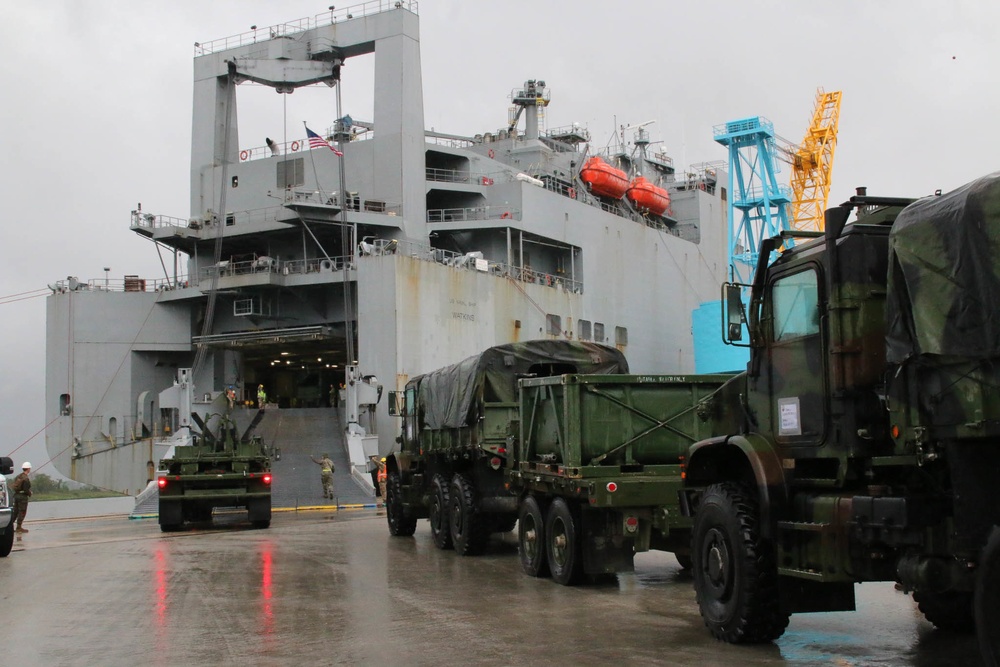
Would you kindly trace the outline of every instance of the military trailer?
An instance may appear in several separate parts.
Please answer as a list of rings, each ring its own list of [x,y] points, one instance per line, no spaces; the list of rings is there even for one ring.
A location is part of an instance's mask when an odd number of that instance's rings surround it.
[[[5,557],[9,555],[13,547],[15,526],[13,514],[12,502],[4,475],[11,475],[14,471],[12,458],[7,457],[0,457],[0,557]]]
[[[214,508],[247,508],[249,521],[257,528],[269,528],[271,517],[271,457],[260,436],[251,435],[265,413],[260,409],[242,436],[238,436],[235,425],[228,414],[212,415],[219,423],[214,433],[196,412],[190,414],[201,430],[194,437],[193,445],[177,445],[171,456],[161,461],[157,480],[159,495],[159,524],[163,532],[177,530],[186,522],[211,522]]]
[[[390,532],[394,535],[413,535],[418,518],[428,518],[434,543],[441,549],[453,548],[461,555],[481,554],[491,533],[511,531],[517,521],[518,499],[505,485],[504,473],[510,458],[509,448],[518,431],[518,379],[574,373],[625,373],[628,369],[624,355],[614,348],[587,342],[543,340],[498,345],[459,363],[411,379],[402,392],[390,392],[390,413],[403,418],[398,450],[387,457],[386,507]]]
[[[652,375],[565,375],[520,381],[520,429],[508,457],[507,482],[518,498],[518,540],[522,569],[531,576],[549,576],[565,586],[580,581],[583,576],[632,571],[634,553],[655,549],[673,552],[684,567],[689,566],[690,519],[681,515],[682,461],[692,443],[724,430],[739,421],[720,389],[731,377],[726,375],[680,376]]]
[[[771,263],[761,260],[751,286],[726,285],[726,337],[730,343],[750,345],[750,360],[739,390],[731,392],[742,416],[740,427],[692,445],[685,462],[685,511],[693,520],[693,574],[700,612],[713,635],[728,642],[766,642],[783,634],[792,613],[855,609],[854,583],[891,580],[913,595],[925,617],[938,627],[971,631],[977,624],[986,662],[996,665],[1000,641],[1000,313],[1000,172],[947,194],[914,201],[857,196],[827,212],[823,237],[801,240]],[[761,257],[766,258],[788,239],[774,238],[763,243]],[[741,291],[750,288],[749,308],[744,307]]]

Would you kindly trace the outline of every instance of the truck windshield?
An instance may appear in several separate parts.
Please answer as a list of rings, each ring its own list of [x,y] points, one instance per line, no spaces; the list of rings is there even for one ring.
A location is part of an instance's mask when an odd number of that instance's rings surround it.
[[[814,270],[810,269],[780,278],[772,284],[772,308],[774,327],[774,340],[777,342],[819,333],[819,322],[817,276]]]

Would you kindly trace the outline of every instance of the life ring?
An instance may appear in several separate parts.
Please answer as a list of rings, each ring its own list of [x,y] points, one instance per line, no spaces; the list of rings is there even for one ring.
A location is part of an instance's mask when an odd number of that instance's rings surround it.
[[[494,151],[492,148],[488,150],[488,155],[490,159],[493,159],[495,155]]]
[[[576,199],[576,192],[574,188],[570,187],[567,191],[567,194],[569,198]]]
[[[505,211],[505,212],[501,214],[500,219],[511,219],[511,214],[509,211]]]
[[[299,147],[299,142],[297,141],[293,141],[291,145],[291,150],[294,152],[298,151]]]
[[[245,161],[247,160],[249,156],[249,152],[246,150],[242,150],[240,153],[240,157],[241,161]]]

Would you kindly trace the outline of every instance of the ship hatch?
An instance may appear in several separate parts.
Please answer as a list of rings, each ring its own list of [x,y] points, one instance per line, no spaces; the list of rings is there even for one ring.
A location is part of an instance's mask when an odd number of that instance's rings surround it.
[[[320,325],[294,328],[236,332],[194,337],[193,343],[203,342],[216,350],[230,350],[235,352],[242,380],[240,401],[255,401],[257,384],[264,384],[270,402],[275,402],[282,408],[327,407],[331,405],[330,385],[339,386],[344,380],[344,369],[346,364],[343,322],[338,325]]]

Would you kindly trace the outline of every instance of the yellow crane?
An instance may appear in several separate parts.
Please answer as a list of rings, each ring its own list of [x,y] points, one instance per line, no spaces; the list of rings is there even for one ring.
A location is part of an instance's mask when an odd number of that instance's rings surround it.
[[[779,155],[792,166],[791,185],[792,192],[790,224],[794,229],[812,231],[824,231],[824,211],[827,207],[833,162],[836,146],[842,91],[826,92],[820,87],[817,92],[814,110],[810,125],[801,144],[780,146]]]

